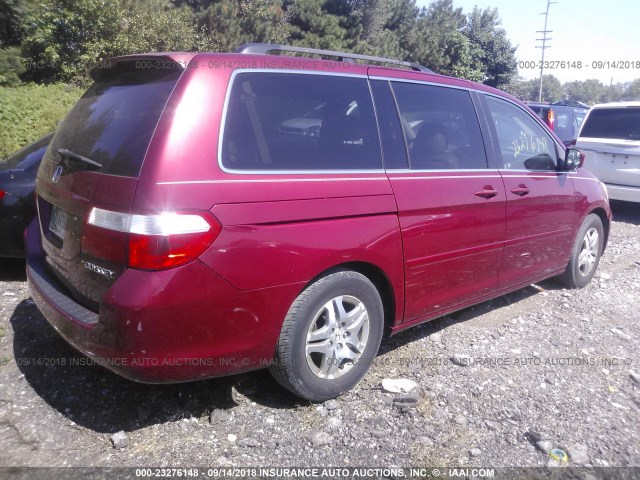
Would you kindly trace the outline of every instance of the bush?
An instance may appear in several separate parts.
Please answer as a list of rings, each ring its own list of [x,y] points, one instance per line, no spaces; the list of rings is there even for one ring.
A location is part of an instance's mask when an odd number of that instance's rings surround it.
[[[30,84],[17,87],[0,89],[0,159],[5,157],[49,132],[55,129],[58,123],[67,113],[83,93],[82,89],[63,84],[41,85]]]
[[[87,82],[86,70],[103,59],[126,54],[165,51],[194,51],[200,49],[208,50],[216,46],[198,30],[193,20],[193,12],[190,7],[174,8],[169,0],[37,0],[38,7],[31,10],[24,21],[24,38],[22,42],[22,53],[26,60],[27,70],[21,78],[37,82],[74,82],[82,84]]]
[[[20,47],[9,47],[7,48],[0,48],[0,86],[16,86],[22,83],[19,77],[25,70],[23,63],[23,60],[20,55]]]

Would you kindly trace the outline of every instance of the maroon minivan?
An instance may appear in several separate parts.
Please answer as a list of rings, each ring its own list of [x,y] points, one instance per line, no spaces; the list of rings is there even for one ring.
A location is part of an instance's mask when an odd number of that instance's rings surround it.
[[[315,401],[334,397],[356,385],[373,361],[383,336],[556,275],[570,287],[581,287],[590,282],[607,241],[611,215],[604,186],[581,167],[584,158],[578,150],[566,148],[523,103],[498,90],[464,80],[437,75],[421,67],[387,59],[282,46],[251,44],[233,54],[169,53],[116,57],[91,72],[95,81],[57,130],[39,170],[36,185],[38,216],[26,231],[30,293],[45,317],[69,343],[104,366],[130,379],[149,383],[187,381],[268,367],[279,383],[301,397]],[[288,52],[339,57],[339,61],[268,54]]]

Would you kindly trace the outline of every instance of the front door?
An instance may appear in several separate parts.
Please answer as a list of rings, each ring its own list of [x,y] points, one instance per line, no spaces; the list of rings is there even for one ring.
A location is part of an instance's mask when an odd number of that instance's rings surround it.
[[[544,127],[522,108],[515,104],[503,99],[487,95],[486,102],[497,138],[496,147],[496,161],[504,182],[507,202],[505,247],[500,269],[499,284],[500,288],[523,284],[565,268],[575,234],[577,202],[582,198],[575,193],[570,173],[557,171],[559,156],[563,154],[562,149]]]

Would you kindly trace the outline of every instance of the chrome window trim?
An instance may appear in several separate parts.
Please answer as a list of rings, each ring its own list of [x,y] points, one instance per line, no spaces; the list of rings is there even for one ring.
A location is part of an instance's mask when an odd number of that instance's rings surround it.
[[[319,176],[310,178],[257,178],[205,180],[192,180],[157,182],[157,185],[208,184],[237,183],[261,183],[278,182],[282,183],[301,182],[346,181],[382,181],[387,179],[389,175],[407,175],[403,177],[394,176],[389,178],[397,179],[454,178],[499,178],[503,177],[510,178],[550,178],[556,175],[569,175],[579,179],[594,181],[600,181],[596,178],[586,177],[574,171],[570,172],[553,172],[549,171],[547,175],[536,174],[536,172],[525,170],[474,169],[449,169],[427,170],[391,169],[386,171],[384,176],[378,175],[370,177],[355,177],[351,176],[333,177],[328,178]],[[377,174],[381,172],[377,171],[351,172],[340,171],[336,172],[322,171],[322,173],[334,175],[365,174]],[[423,176],[430,173],[447,173],[452,174],[429,177]],[[485,175],[452,175],[467,173],[485,173]],[[260,175],[256,170],[251,172]],[[309,173],[308,170],[301,173]],[[421,174],[412,176],[409,174]],[[299,175],[300,171],[295,173]]]
[[[471,175],[467,176],[453,175],[442,175],[440,176],[412,176],[390,177],[390,180],[427,180],[450,179],[465,179],[494,178],[503,178],[499,175]]]
[[[234,178],[211,180],[198,180],[176,181],[158,182],[157,185],[206,184],[242,183],[282,183],[305,182],[319,182],[330,181],[334,182],[339,181],[387,181],[387,175],[382,176],[368,177],[324,177],[320,176],[308,178]]]
[[[496,169],[488,169],[490,168],[482,169],[408,169],[390,169],[385,172],[392,174],[399,173],[440,173],[438,172],[447,173],[465,173],[469,172],[472,173],[476,172],[480,173],[497,172],[500,170]]]

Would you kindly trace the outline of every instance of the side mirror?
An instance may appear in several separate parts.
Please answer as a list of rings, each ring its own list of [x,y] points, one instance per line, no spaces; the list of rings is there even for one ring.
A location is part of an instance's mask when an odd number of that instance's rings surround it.
[[[568,147],[565,152],[564,165],[563,170],[567,171],[576,169],[581,168],[584,164],[585,158],[585,154],[581,151],[573,147]]]

